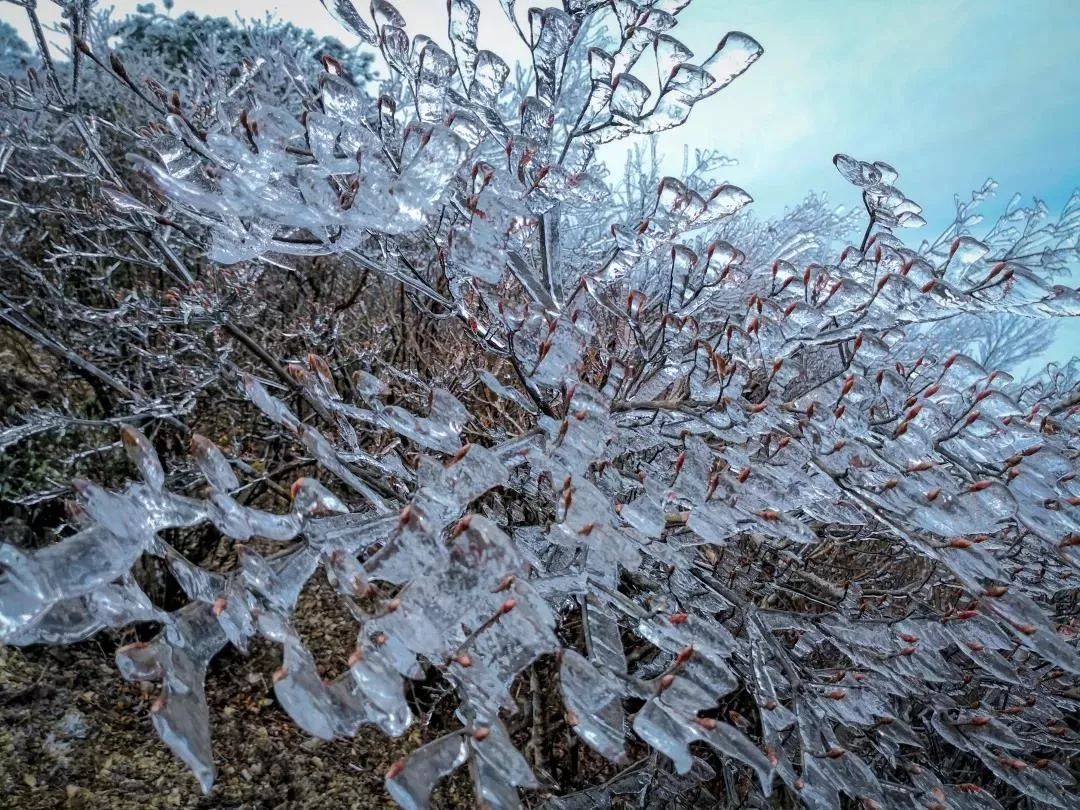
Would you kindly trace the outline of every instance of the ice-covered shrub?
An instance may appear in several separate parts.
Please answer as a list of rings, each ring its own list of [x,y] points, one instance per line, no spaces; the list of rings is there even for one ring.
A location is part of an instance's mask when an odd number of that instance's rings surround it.
[[[1080,294],[1038,271],[1076,256],[1080,201],[1075,195],[1059,221],[1004,235],[1014,207],[984,242],[965,233],[915,251],[895,231],[925,224],[888,164],[836,155],[835,167],[861,191],[869,220],[864,238],[827,264],[794,265],[814,236],[798,228],[768,249],[721,239],[751,196],[731,184],[705,188],[663,177],[644,215],[596,233],[588,249],[567,253],[559,228],[610,194],[595,168],[595,151],[611,141],[670,130],[751,66],[763,50],[749,35],[731,31],[702,59],[673,36],[684,1],[578,0],[517,16],[513,0],[501,2],[532,54],[532,79],[512,121],[504,113],[510,64],[475,44],[479,12],[469,0],[449,1],[449,50],[417,33],[386,0],[372,0],[370,18],[342,0],[331,7],[346,26],[380,51],[398,94],[374,97],[345,78],[330,57],[318,90],[300,106],[224,89],[195,114],[166,98],[132,158],[155,192],[156,209],[115,187],[105,191],[119,211],[167,250],[168,238],[201,240],[214,263],[244,267],[263,258],[335,256],[400,285],[403,301],[469,341],[490,365],[476,364],[470,390],[486,389],[507,418],[478,424],[458,393],[388,364],[344,375],[314,353],[265,379],[220,360],[255,409],[325,473],[294,482],[291,512],[271,513],[237,501],[243,469],[206,438],[194,436],[191,455],[207,486],[201,496],[172,491],[169,471],[142,432],[126,427],[123,442],[142,480],[117,493],[80,481],[80,531],[32,553],[0,545],[0,638],[10,644],[75,642],[107,627],[156,622],[160,634],[116,653],[123,677],[162,684],[151,714],[156,731],[209,791],[216,775],[204,683],[208,662],[229,643],[242,651],[257,636],[281,646],[282,665],[273,676],[276,699],[302,729],[325,740],[371,731],[400,736],[415,720],[403,683],[435,669],[455,690],[460,728],[418,749],[386,774],[386,789],[404,807],[425,807],[438,780],[467,765],[478,804],[511,808],[542,781],[508,732],[513,682],[544,656],[555,656],[566,721],[589,747],[616,763],[641,742],[668,758],[686,785],[728,768],[729,803],[786,792],[808,807],[840,807],[842,795],[871,807],[986,807],[1005,791],[1064,808],[1075,790],[1080,536],[1077,391],[1050,383],[1022,390],[964,354],[925,354],[917,328],[961,315],[1077,316]],[[301,589],[314,575],[329,578],[358,624],[357,646],[346,672],[326,683],[290,620]],[[207,523],[232,540],[280,543],[273,555],[241,547],[235,570],[206,570],[184,558],[161,533]],[[167,302],[178,319],[220,317],[254,277],[219,275],[212,289],[166,253],[184,283]],[[143,554],[163,558],[190,601],[172,613],[153,605],[130,572]],[[651,779],[676,792],[680,779],[641,770],[551,806],[592,807]],[[575,99],[562,94],[569,59],[585,60],[589,80]],[[1009,254],[1036,227],[1046,245],[1035,255]],[[585,29],[607,31],[607,50],[578,40]],[[364,440],[377,432],[398,436],[380,451]],[[413,391],[410,408],[399,405],[390,384]]]

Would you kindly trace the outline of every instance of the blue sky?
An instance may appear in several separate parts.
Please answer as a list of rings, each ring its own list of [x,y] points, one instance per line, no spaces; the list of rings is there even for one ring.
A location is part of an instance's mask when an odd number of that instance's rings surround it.
[[[900,170],[899,186],[925,208],[933,235],[951,220],[954,193],[966,196],[990,175],[1000,183],[999,198],[985,209],[990,215],[1015,192],[1042,198],[1055,213],[1080,181],[1080,72],[1075,59],[1080,30],[1080,0],[909,0],[899,3],[870,0],[696,0],[682,14],[676,34],[703,59],[727,30],[744,30],[765,45],[765,55],[745,76],[698,108],[688,124],[670,137],[665,146],[672,154],[681,153],[681,143],[718,149],[739,161],[726,178],[748,190],[762,215],[777,214],[809,190],[825,191],[836,204],[858,205],[858,197],[831,167],[831,154],[841,150],[860,158],[885,160]],[[270,10],[298,24],[349,40],[316,0],[296,2],[177,0],[175,11],[261,16]],[[396,3],[414,30],[434,33],[445,28],[444,0],[402,0]],[[482,9],[480,45],[499,50],[513,38],[495,0],[477,0]],[[1045,357],[1061,359],[1080,353],[1080,318],[1063,325]],[[26,32],[21,8],[0,2],[0,16]],[[53,5],[41,2],[43,18],[57,19]],[[119,12],[134,9],[134,1],[116,2]],[[519,5],[550,4],[520,0]]]

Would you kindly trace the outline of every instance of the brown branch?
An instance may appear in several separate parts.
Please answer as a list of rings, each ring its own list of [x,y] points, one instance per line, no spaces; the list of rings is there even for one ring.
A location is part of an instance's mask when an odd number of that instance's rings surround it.
[[[291,390],[299,387],[297,383],[279,363],[260,345],[243,330],[230,321],[225,321],[223,325],[226,331],[236,339],[271,369]]]
[[[1072,408],[1073,406],[1080,405],[1080,390],[1077,390],[1067,397],[1051,407],[1048,414],[1053,415],[1065,410]]]
[[[0,302],[11,310],[0,310],[0,319],[17,331],[58,358],[71,364],[83,376],[96,385],[103,384],[130,400],[139,400],[139,396],[118,379],[47,335],[31,323],[26,323],[20,318],[14,317],[10,312],[17,312],[18,308],[4,295],[0,293]]]

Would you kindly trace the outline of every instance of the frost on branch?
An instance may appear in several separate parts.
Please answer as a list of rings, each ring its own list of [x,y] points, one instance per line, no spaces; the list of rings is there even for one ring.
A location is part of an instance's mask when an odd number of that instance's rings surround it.
[[[329,740],[372,731],[399,737],[418,721],[406,684],[437,672],[455,696],[452,729],[395,764],[385,776],[387,791],[403,807],[426,807],[437,782],[467,766],[478,803],[518,807],[520,789],[553,788],[537,741],[518,751],[522,721],[515,686],[549,664],[567,725],[595,753],[626,768],[602,786],[550,799],[551,808],[602,806],[643,787],[674,802],[698,788],[727,805],[785,795],[809,807],[934,807],[993,802],[957,774],[976,772],[998,792],[1066,808],[1075,789],[1078,681],[1076,578],[1080,571],[1080,484],[1075,480],[1080,404],[1063,380],[1029,388],[959,352],[923,352],[917,330],[964,315],[1078,316],[1080,295],[1041,272],[1075,259],[1080,222],[1074,200],[1034,257],[1017,248],[1039,228],[977,240],[966,231],[912,250],[895,230],[925,224],[891,165],[836,155],[835,167],[861,191],[869,222],[863,239],[829,261],[795,265],[816,236],[799,231],[773,243],[741,216],[751,196],[729,183],[662,177],[642,210],[591,234],[580,256],[561,240],[608,193],[595,151],[614,139],[670,129],[753,64],[762,48],[744,33],[729,33],[700,61],[672,35],[683,2],[573,3],[518,15],[513,2],[502,3],[532,53],[533,80],[515,90],[505,60],[476,46],[479,11],[467,0],[448,3],[449,51],[418,34],[388,1],[373,2],[370,22],[347,0],[326,5],[357,35],[377,45],[392,75],[377,99],[347,81],[332,65],[299,107],[241,93],[220,97],[203,130],[175,110],[144,134],[135,163],[175,220],[209,238],[208,255],[225,264],[330,256],[378,276],[410,308],[470,345],[475,363],[431,380],[372,350],[291,362],[257,355],[276,380],[241,371],[226,352],[212,360],[279,440],[318,471],[294,482],[288,511],[256,508],[239,496],[254,468],[199,435],[190,444],[205,489],[175,487],[182,459],[159,459],[146,435],[127,427],[122,441],[141,480],[117,491],[79,482],[79,531],[33,552],[0,545],[0,640],[12,644],[77,642],[102,629],[154,622],[159,635],[116,654],[124,678],[162,683],[152,714],[155,730],[209,791],[215,762],[204,684],[208,662],[228,644],[242,651],[261,638],[282,651],[272,684],[278,703],[307,734]],[[301,589],[324,575],[356,623],[356,646],[345,671],[327,682],[293,623]],[[162,533],[207,525],[239,546],[233,570],[208,570],[185,558]],[[144,555],[163,560],[188,601],[172,613],[153,605],[131,572]],[[205,293],[203,317],[229,324],[239,341],[225,298]]]

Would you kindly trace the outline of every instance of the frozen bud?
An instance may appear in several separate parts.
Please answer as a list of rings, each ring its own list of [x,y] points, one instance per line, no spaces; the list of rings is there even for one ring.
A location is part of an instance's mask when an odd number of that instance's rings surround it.
[[[294,482],[291,488],[294,511],[302,515],[311,515],[344,514],[349,511],[348,507],[335,495],[319,482],[311,478],[303,477]]]
[[[164,472],[155,450],[146,437],[141,431],[129,426],[124,426],[121,432],[122,442],[129,458],[139,471],[140,475],[148,486],[155,491],[161,491],[164,485]]]
[[[470,443],[466,443],[454,453],[448,461],[446,466],[451,466],[463,460],[470,450],[473,445]]]

